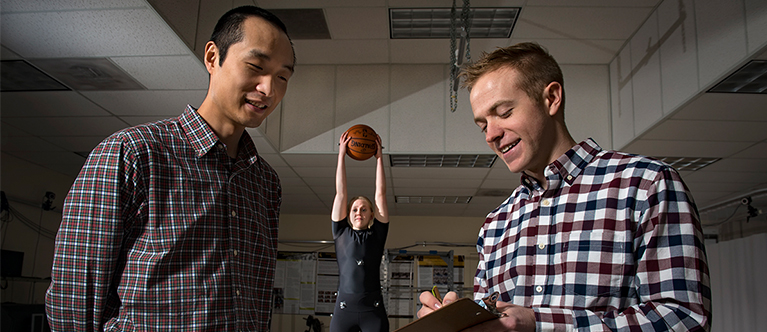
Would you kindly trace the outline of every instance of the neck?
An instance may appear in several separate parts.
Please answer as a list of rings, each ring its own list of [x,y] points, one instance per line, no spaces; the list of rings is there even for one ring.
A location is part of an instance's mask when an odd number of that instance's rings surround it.
[[[551,152],[548,159],[548,163],[539,168],[534,171],[531,170],[525,173],[538,180],[544,189],[548,189],[548,184],[544,172],[546,167],[555,161],[561,156],[574,147],[577,143],[568,132],[565,127],[564,130],[560,130],[556,140],[552,146]]]
[[[226,121],[225,117],[221,116],[224,112],[217,109],[207,98],[205,100],[198,110],[198,114],[204,119],[218,137],[220,141],[226,145],[227,149],[227,154],[234,159],[237,155],[239,141],[245,129],[244,127],[235,124],[230,121]]]

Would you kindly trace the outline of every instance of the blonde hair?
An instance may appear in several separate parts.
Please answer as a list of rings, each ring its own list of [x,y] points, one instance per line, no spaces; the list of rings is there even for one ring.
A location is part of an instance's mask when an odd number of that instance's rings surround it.
[[[365,196],[355,196],[350,199],[347,206],[347,223],[349,223],[349,225],[353,227],[352,223],[351,222],[351,211],[353,203],[358,200],[363,200],[367,202],[370,208],[370,209],[372,216],[369,223],[366,228],[368,228],[372,227],[375,217],[375,206],[370,199]]]
[[[539,104],[543,103],[542,91],[550,82],[557,82],[563,87],[563,102],[564,100],[564,83],[562,71],[554,58],[539,44],[532,42],[525,42],[503,48],[499,48],[490,53],[483,52],[479,60],[464,68],[459,75],[464,78],[463,87],[471,90],[479,78],[485,74],[504,67],[512,68],[521,74],[517,83],[520,88],[532,99]]]

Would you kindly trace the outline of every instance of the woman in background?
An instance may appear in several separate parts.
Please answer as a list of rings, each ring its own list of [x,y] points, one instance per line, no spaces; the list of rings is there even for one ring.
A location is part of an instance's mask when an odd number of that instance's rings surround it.
[[[345,165],[345,158],[349,136],[345,133],[340,137],[336,181],[336,193],[331,214],[333,235],[339,271],[339,285],[336,303],[329,331],[338,332],[356,331],[369,332],[389,331],[389,324],[382,297],[380,281],[380,266],[388,231],[388,210],[387,206],[385,176],[383,167],[381,138],[377,135],[376,172],[375,206],[367,197],[357,196],[347,200],[347,185]]]

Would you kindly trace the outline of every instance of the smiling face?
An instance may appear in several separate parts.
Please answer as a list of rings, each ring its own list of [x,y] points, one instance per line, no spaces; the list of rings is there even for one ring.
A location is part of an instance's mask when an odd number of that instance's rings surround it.
[[[357,198],[351,203],[351,207],[349,213],[349,221],[354,229],[364,229],[368,228],[374,217],[372,206],[368,200],[363,198]]]
[[[518,71],[507,66],[486,73],[478,78],[470,93],[470,100],[476,124],[481,128],[485,135],[487,144],[505,163],[512,172],[520,172],[527,171],[537,178],[542,178],[543,169],[559,155],[553,156],[557,138],[557,133],[555,121],[546,105],[537,103],[523,90],[518,85],[520,75]],[[540,93],[545,94],[550,85]]]
[[[275,108],[285,95],[288,81],[293,71],[293,52],[288,36],[266,20],[259,17],[249,17],[241,23],[242,40],[231,45],[228,50],[224,61],[219,61],[220,55],[214,42],[210,42],[206,45],[205,62],[210,74],[210,85],[207,98],[216,111],[216,118],[209,121],[213,127],[225,131],[232,128],[238,129],[258,127]]]

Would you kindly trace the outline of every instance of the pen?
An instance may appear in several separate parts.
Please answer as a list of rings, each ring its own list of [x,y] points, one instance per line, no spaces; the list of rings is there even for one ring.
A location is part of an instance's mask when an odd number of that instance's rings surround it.
[[[434,285],[431,291],[434,296],[438,301],[441,305],[443,301],[443,300],[436,285]]]

